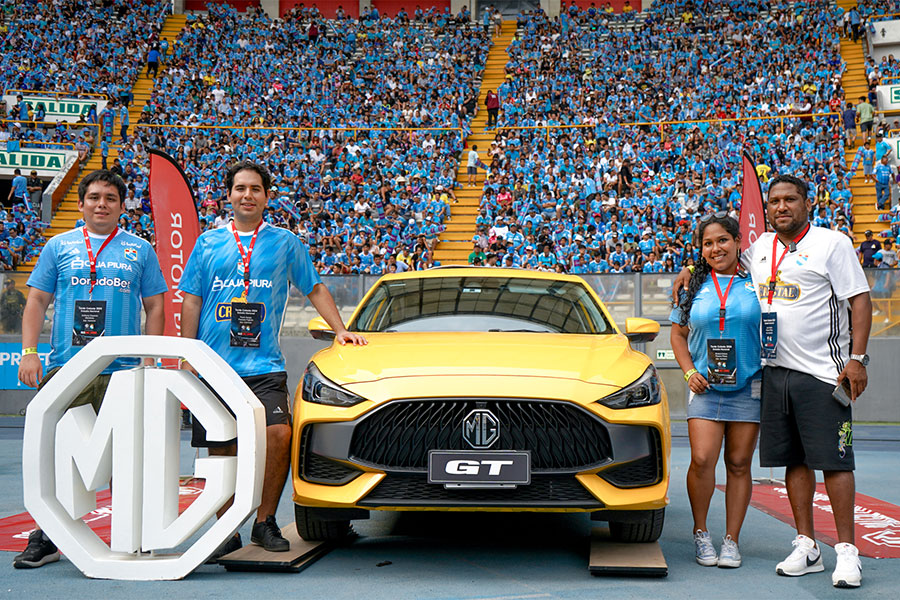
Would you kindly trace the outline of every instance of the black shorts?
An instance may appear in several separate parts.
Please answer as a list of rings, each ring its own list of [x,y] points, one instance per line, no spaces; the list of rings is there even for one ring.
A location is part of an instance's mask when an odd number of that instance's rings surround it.
[[[266,410],[266,426],[281,424],[291,425],[291,420],[287,382],[287,375],[284,371],[275,373],[245,377],[241,378],[257,397]],[[192,447],[222,447],[229,446],[235,443],[235,439],[227,441],[207,441],[206,436],[206,430],[196,419],[192,419]],[[205,383],[221,401],[220,397],[204,379]]]
[[[779,367],[764,367],[763,372],[761,417],[760,426],[760,466],[765,467],[775,467],[805,464],[811,469],[827,471],[853,471],[855,466],[852,444],[852,407],[845,407],[832,398],[833,386],[805,373]]]
[[[862,122],[859,124],[861,133],[862,132],[871,132],[873,128],[874,121],[865,121],[867,122]]]
[[[475,166],[467,166],[467,174],[469,175],[473,175],[477,174],[477,167]]]

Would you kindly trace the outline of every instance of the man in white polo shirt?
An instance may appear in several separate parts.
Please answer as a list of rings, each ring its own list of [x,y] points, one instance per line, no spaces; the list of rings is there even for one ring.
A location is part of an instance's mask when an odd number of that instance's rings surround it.
[[[811,209],[806,182],[784,174],[772,180],[767,203],[767,217],[775,232],[764,233],[748,251],[745,260],[758,291],[763,314],[761,326],[764,364],[760,445],[761,467],[786,466],[786,484],[798,535],[793,543],[794,551],[775,568],[779,575],[796,576],[824,570],[813,527],[812,505],[815,489],[815,470],[822,470],[839,538],[833,584],[837,587],[859,587],[862,571],[854,541],[854,503],[855,490],[851,403],[842,404],[832,396],[837,385],[844,384],[851,402],[866,389],[868,356],[866,350],[871,324],[872,309],[868,284],[849,239],[837,231],[812,226],[807,219]]]

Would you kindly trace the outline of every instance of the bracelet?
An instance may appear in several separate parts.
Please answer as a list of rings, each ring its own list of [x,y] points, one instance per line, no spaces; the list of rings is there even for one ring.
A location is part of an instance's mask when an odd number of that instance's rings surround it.
[[[692,368],[684,374],[684,378],[685,382],[688,382],[692,375],[698,373],[698,371],[696,368]]]
[[[32,354],[38,354],[38,352],[36,347],[29,347],[27,348],[23,348],[22,351],[22,356],[24,356]]]

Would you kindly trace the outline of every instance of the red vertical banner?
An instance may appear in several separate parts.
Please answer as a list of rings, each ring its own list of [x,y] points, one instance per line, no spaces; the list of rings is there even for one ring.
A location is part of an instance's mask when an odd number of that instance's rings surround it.
[[[187,261],[200,233],[199,221],[195,199],[187,177],[175,160],[159,150],[150,149],[149,192],[156,239],[156,250],[161,268],[168,287],[165,297],[166,305],[165,335],[179,336],[181,328],[181,308],[183,301],[183,293],[177,289]]]
[[[743,181],[740,216],[741,250],[745,250],[766,231],[766,223],[762,191],[755,165],[749,154],[745,151],[743,155]]]

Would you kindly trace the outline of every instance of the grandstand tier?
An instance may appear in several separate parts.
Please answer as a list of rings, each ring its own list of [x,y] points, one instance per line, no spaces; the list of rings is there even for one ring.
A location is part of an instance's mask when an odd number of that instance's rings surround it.
[[[472,131],[467,138],[459,163],[456,181],[457,186],[456,195],[458,203],[453,206],[453,217],[440,237],[440,241],[435,250],[435,259],[443,265],[452,264],[466,264],[468,256],[472,249],[472,239],[476,230],[475,225],[482,194],[481,185],[484,181],[485,175],[482,169],[476,178],[477,186],[467,186],[466,164],[465,155],[474,144],[478,146],[480,159],[486,163],[490,162],[488,150],[495,133],[486,129],[488,114],[484,104],[489,90],[496,92],[505,80],[505,67],[508,59],[507,50],[516,33],[516,22],[512,20],[505,20],[502,25],[501,34],[493,38],[493,44],[487,58],[478,98],[479,112],[471,122]]]

